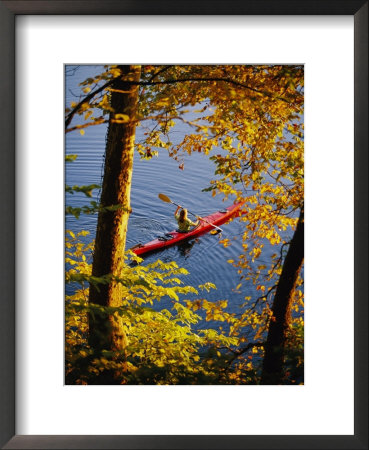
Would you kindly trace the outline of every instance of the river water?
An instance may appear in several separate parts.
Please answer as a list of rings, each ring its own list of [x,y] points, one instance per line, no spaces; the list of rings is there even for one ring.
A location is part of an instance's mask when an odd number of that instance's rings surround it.
[[[210,214],[231,204],[233,199],[223,202],[221,196],[212,197],[210,193],[202,191],[213,177],[215,166],[207,157],[201,154],[193,154],[185,159],[183,171],[179,168],[179,164],[167,155],[166,150],[160,150],[159,156],[148,160],[140,160],[139,156],[135,155],[131,196],[132,213],[129,222],[126,248],[129,248],[140,242],[145,243],[164,233],[175,229],[176,225],[173,215],[175,208],[172,204],[162,202],[158,197],[159,192],[168,196],[175,202],[202,216]],[[252,284],[244,284],[236,293],[235,288],[240,282],[240,274],[227,260],[237,258],[241,251],[243,225],[236,219],[230,223],[223,225],[224,232],[218,235],[206,234],[180,246],[173,246],[145,257],[144,264],[160,259],[165,262],[176,261],[180,267],[186,268],[190,273],[182,280],[187,284],[194,286],[208,282],[214,283],[218,288],[206,294],[206,298],[212,301],[228,299],[229,311],[241,313],[239,306],[245,301],[244,296],[254,296],[255,292]],[[76,185],[101,184],[102,179],[106,131],[106,124],[87,128],[83,137],[77,130],[66,135],[65,147],[67,154],[78,154],[76,162],[66,164],[66,185]],[[76,95],[80,93],[78,83],[99,72],[100,68],[92,66],[81,66],[66,77],[65,92],[67,106],[72,101],[79,101]],[[90,231],[90,239],[95,237],[97,215],[82,215],[78,220],[72,216],[66,215],[66,228],[76,232],[82,229]],[[67,195],[66,205],[80,206],[88,203],[90,199],[81,194]],[[218,241],[225,238],[230,239],[233,244],[226,248]],[[275,253],[275,248],[267,248],[265,254]],[[142,131],[138,128],[136,134],[136,139],[140,138]],[[99,191],[94,190],[94,199],[98,198]]]

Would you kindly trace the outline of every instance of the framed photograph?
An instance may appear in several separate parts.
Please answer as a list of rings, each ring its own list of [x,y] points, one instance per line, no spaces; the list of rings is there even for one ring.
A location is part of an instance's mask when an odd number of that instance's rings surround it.
[[[209,2],[178,4],[114,1],[110,2],[0,1],[2,111],[1,116],[1,196],[5,206],[1,221],[1,373],[0,442],[3,448],[343,448],[368,448],[367,333],[368,89],[368,4],[364,1],[321,2],[263,1],[224,5]],[[122,257],[122,248],[131,249],[129,265]],[[125,142],[124,158],[119,155],[120,142]]]

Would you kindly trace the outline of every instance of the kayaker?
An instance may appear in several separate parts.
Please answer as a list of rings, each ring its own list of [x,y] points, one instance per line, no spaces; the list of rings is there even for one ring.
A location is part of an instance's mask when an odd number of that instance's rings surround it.
[[[199,220],[198,219],[195,223],[190,220],[187,216],[187,209],[178,206],[174,214],[175,217],[178,223],[178,231],[184,233],[190,231],[191,227],[195,227],[199,224]],[[177,211],[181,210],[179,213]]]

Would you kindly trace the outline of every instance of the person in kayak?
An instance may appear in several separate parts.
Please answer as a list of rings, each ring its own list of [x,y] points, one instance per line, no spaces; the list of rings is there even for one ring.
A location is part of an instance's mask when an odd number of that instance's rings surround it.
[[[178,224],[178,231],[182,233],[186,233],[186,232],[190,231],[191,227],[196,227],[199,223],[199,221],[200,217],[195,223],[190,220],[187,216],[187,209],[178,206],[174,214]],[[181,211],[178,213],[179,209]]]

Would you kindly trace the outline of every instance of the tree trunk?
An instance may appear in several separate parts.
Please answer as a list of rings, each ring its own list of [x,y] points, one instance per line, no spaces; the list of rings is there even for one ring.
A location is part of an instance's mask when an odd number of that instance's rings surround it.
[[[106,147],[104,175],[101,196],[101,208],[108,207],[114,205],[119,205],[119,209],[112,211],[99,211],[92,271],[92,276],[99,277],[110,274],[121,278],[124,265],[124,256],[127,229],[130,210],[130,196],[133,162],[135,134],[135,121],[129,122],[129,119],[135,119],[138,99],[138,86],[132,86],[126,81],[139,81],[140,73],[140,66],[119,66],[123,75],[112,84],[111,103],[113,110],[110,115]],[[90,344],[97,351],[104,349],[121,351],[127,345],[123,321],[118,316],[89,314]],[[90,283],[89,303],[105,306],[116,307],[122,306],[122,285],[114,281],[108,284],[101,284],[96,287]],[[127,123],[115,123],[114,119],[117,114],[124,114],[123,120],[127,120]],[[116,119],[122,120],[122,116]]]
[[[281,384],[283,377],[284,351],[287,330],[290,322],[291,314],[291,306],[297,279],[303,263],[304,255],[304,212],[302,207],[296,229],[288,250],[283,266],[275,296],[272,309],[272,314],[265,348],[261,384]]]

